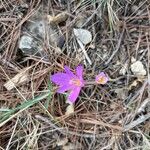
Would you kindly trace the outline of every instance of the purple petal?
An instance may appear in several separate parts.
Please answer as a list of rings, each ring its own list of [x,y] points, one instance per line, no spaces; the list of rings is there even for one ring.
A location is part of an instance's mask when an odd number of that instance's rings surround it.
[[[75,78],[76,78],[76,77],[73,72],[72,72],[68,66],[64,66],[65,71],[70,77]]]
[[[64,92],[72,89],[72,86],[69,84],[67,84],[62,86],[56,91],[59,93],[64,93]]]
[[[68,100],[72,103],[74,103],[79,95],[81,89],[82,88],[78,87],[73,90],[71,92],[68,97]]]
[[[99,84],[106,84],[107,83],[109,79],[107,75],[108,74],[103,73],[105,72],[100,72],[96,77],[96,82]]]
[[[61,85],[65,85],[63,84],[69,83],[70,79],[71,79],[69,75],[65,73],[57,73],[53,75],[52,75],[50,80],[56,84]]]
[[[83,80],[83,76],[82,78],[83,74],[83,66],[79,65],[78,67],[77,65],[76,72],[76,73],[80,80]]]

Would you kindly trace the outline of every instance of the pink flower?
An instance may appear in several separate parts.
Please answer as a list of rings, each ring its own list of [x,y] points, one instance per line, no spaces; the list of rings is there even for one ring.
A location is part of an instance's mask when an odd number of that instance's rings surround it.
[[[100,72],[96,77],[95,81],[96,81],[97,84],[106,84],[107,83],[109,79],[107,75],[103,72]]]
[[[74,103],[79,95],[81,89],[84,85],[83,74],[83,68],[82,66],[78,66],[76,69],[76,75],[72,72],[68,66],[65,66],[64,69],[65,69],[65,73],[57,73],[51,76],[51,81],[58,85],[59,87],[60,88],[56,91],[59,93],[65,93],[63,92],[68,91],[70,92],[68,98],[69,102]]]

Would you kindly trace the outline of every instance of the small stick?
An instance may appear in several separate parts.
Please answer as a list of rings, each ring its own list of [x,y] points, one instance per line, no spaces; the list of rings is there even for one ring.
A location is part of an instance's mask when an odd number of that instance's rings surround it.
[[[118,43],[116,47],[116,49],[112,54],[109,59],[105,62],[105,65],[108,65],[113,58],[115,56],[119,49],[123,38],[124,30],[125,30],[123,26],[123,30],[120,36]]]
[[[125,125],[123,130],[124,132],[129,130],[140,124],[150,118],[150,113],[147,114],[140,117],[136,120],[126,125]]]
[[[19,72],[19,69],[14,65],[5,59],[1,57],[3,56],[0,55],[0,62],[4,63],[3,64],[8,66],[12,68],[17,72]]]
[[[4,21],[2,22],[8,22],[8,21],[12,22],[16,22],[17,19],[15,18],[0,18],[0,22]]]
[[[137,111],[138,114],[144,111],[145,108],[148,103],[150,103],[150,99],[148,98],[146,99],[142,102],[142,103],[140,107]]]
[[[87,54],[87,53],[84,46],[81,41],[77,39],[77,41],[85,56],[89,64],[91,65],[92,63],[88,55]]]
[[[52,121],[46,118],[39,115],[36,115],[35,118],[37,118],[37,119],[42,121],[48,124],[52,127],[54,128],[63,134],[67,135],[65,134],[67,133],[71,135],[79,136],[80,137],[91,138],[95,138],[95,136],[98,137],[107,137],[110,135],[108,134],[91,134],[83,133],[81,134],[76,132],[70,131],[66,128],[61,128],[56,125],[53,123],[52,122]]]

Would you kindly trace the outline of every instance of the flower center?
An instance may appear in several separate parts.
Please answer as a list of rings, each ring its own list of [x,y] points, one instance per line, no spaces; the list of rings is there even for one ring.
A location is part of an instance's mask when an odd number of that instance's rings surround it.
[[[79,79],[71,79],[70,82],[70,84],[72,84],[76,86],[80,86],[79,87],[83,84],[82,83]]]
[[[105,79],[106,81],[105,77],[100,77],[97,79],[97,83],[101,84],[105,83]]]

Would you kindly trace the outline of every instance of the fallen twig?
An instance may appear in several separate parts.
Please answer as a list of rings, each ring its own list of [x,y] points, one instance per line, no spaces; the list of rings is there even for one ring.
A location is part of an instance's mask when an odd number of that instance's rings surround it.
[[[83,45],[81,41],[77,39],[77,41],[79,45],[82,50],[84,55],[85,55],[85,57],[90,65],[92,64],[91,60],[90,60],[89,56],[88,56],[84,46]]]
[[[56,129],[60,132],[65,135],[68,134],[81,137],[88,138],[103,137],[108,137],[109,136],[109,132],[107,135],[106,133],[102,134],[91,134],[83,133],[81,134],[76,132],[70,131],[66,128],[62,128],[61,126],[61,128],[56,125],[57,124],[52,123],[52,121],[46,118],[39,115],[36,115],[35,118],[37,118],[37,119],[42,121],[48,124],[52,127]]]
[[[2,57],[0,54],[0,62],[2,62],[2,64],[6,65],[12,68],[17,72],[19,72],[19,68],[14,65],[10,62],[3,58]]]
[[[136,120],[132,122],[127,125],[125,125],[123,130],[124,132],[129,130],[140,124],[150,118],[150,113],[147,114],[140,117]]]
[[[105,62],[105,65],[108,65],[113,58],[115,56],[119,49],[122,41],[125,28],[123,26],[123,30],[120,36],[118,43],[116,47],[116,49],[112,54],[109,59]]]
[[[145,108],[148,103],[150,103],[150,99],[148,98],[144,100],[141,105],[137,112],[138,114],[144,111]]]

